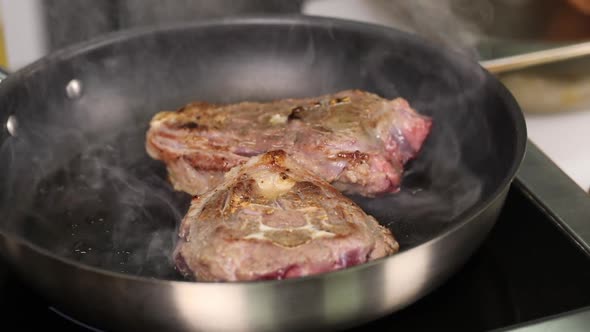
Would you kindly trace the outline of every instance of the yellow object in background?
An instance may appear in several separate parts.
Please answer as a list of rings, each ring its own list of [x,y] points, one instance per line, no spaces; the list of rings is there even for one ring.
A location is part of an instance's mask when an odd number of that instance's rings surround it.
[[[0,21],[0,66],[4,68],[8,68],[8,59],[6,49],[6,45],[4,35],[4,26],[2,21]]]

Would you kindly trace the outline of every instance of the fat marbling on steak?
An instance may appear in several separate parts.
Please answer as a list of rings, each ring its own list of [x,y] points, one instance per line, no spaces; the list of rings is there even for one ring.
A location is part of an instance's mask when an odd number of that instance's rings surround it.
[[[232,104],[218,105],[200,102],[190,104],[176,111],[158,113],[153,117],[147,134],[146,147],[151,157],[165,162],[170,179],[175,188],[194,195],[203,193],[223,180],[223,173],[255,156],[272,150],[283,149],[300,164],[344,192],[372,196],[382,193],[395,192],[399,190],[404,164],[417,155],[429,133],[432,123],[431,118],[418,113],[402,98],[388,100],[368,92],[357,90],[346,90],[334,94],[302,99],[285,99],[268,102],[244,102]]]
[[[180,239],[174,254],[176,265],[183,275],[201,281],[227,281],[281,279],[298,277],[341,269],[393,254],[399,250],[398,244],[389,230],[378,224],[374,218],[366,214],[360,207],[318,176],[303,168],[283,151],[278,149],[252,158],[246,163],[231,170],[220,185],[200,197],[195,197],[181,224],[179,233]]]

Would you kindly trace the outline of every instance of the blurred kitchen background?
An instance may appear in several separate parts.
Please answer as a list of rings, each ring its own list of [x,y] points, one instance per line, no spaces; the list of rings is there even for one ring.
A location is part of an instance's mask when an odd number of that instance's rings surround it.
[[[14,72],[51,51],[113,31],[138,27],[245,14],[302,14],[338,17],[390,26],[420,35],[444,47],[453,48],[479,61],[487,61],[567,45],[590,42],[590,0],[0,0],[0,65]],[[588,55],[571,60],[497,74],[513,93],[525,111],[530,139],[549,155],[556,163],[587,192],[590,187],[590,91],[590,43]]]

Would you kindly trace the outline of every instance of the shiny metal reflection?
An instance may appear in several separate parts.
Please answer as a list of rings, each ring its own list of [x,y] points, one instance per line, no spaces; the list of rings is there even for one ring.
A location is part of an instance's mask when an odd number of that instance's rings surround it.
[[[396,264],[387,264],[384,276],[384,294],[389,295],[383,299],[387,307],[399,308],[400,303],[412,303],[416,298],[416,294],[422,294],[428,287],[429,280],[434,278],[433,271],[435,271],[440,267],[434,265],[433,256],[435,256],[430,247],[429,250],[415,251],[399,256]],[[399,272],[400,268],[406,270],[403,274]]]
[[[71,99],[75,99],[79,98],[82,94],[82,82],[77,79],[72,79],[66,86],[66,95]]]
[[[244,331],[248,330],[249,321],[253,318],[248,316],[255,314],[253,309],[260,305],[263,296],[257,297],[255,301],[246,294],[243,288],[236,285],[226,284],[221,284],[217,285],[213,283],[206,284],[197,291],[191,283],[177,283],[172,289],[173,304],[182,320],[183,329],[191,330],[214,331]]]
[[[18,121],[15,115],[10,115],[6,123],[6,128],[8,132],[10,135],[15,137],[17,136],[18,122]]]

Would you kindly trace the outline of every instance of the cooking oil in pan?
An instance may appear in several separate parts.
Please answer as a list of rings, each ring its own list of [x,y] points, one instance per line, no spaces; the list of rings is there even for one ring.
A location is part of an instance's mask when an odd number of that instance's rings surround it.
[[[27,239],[61,256],[92,266],[123,273],[168,279],[181,278],[174,268],[171,256],[176,241],[177,227],[188,206],[190,196],[173,190],[167,181],[163,166],[148,157],[140,139],[126,142],[132,146],[117,146],[107,144],[89,148],[62,168],[44,177],[37,189],[36,195],[20,230]]]

